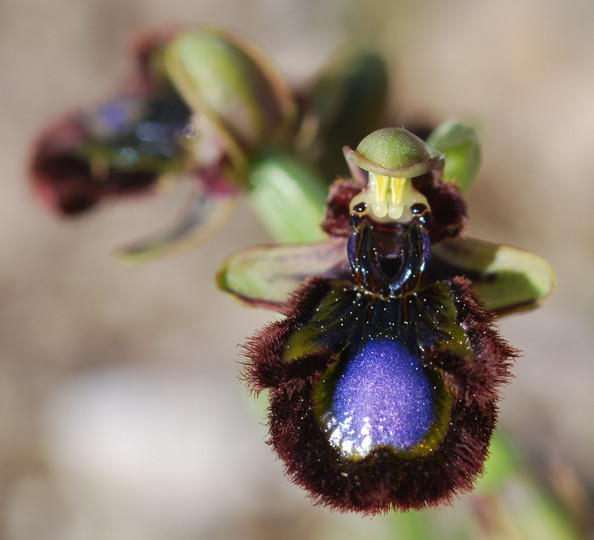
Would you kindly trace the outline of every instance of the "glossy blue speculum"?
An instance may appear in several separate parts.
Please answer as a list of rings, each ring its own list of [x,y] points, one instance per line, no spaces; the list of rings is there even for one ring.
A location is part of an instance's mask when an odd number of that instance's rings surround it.
[[[329,410],[322,419],[331,443],[345,455],[363,457],[376,447],[382,445],[393,447],[397,451],[412,451],[426,437],[434,423],[435,390],[416,354],[412,354],[405,345],[395,340],[375,338],[366,342],[352,353],[351,357],[346,359],[344,369],[338,378]]]

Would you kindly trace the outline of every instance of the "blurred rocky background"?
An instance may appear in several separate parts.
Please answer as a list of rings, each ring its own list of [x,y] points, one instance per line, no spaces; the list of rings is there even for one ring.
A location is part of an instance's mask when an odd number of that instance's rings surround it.
[[[262,415],[238,379],[240,355],[236,345],[271,317],[270,313],[244,308],[217,292],[212,277],[222,259],[239,249],[268,239],[245,205],[224,230],[195,250],[134,270],[119,267],[109,255],[114,247],[168,222],[179,207],[179,193],[106,207],[74,223],[61,222],[44,212],[28,190],[26,169],[32,141],[41,128],[67,110],[96,103],[113,93],[130,68],[126,50],[136,32],[164,25],[216,24],[235,29],[268,52],[282,72],[295,84],[307,81],[335,48],[352,41],[380,46],[391,64],[393,113],[401,120],[434,123],[453,116],[478,128],[484,155],[482,171],[470,194],[471,235],[525,247],[549,259],[558,274],[558,290],[541,310],[501,321],[502,333],[523,352],[503,403],[501,421],[538,471],[567,466],[590,494],[594,491],[594,432],[592,331],[594,316],[594,174],[591,162],[594,136],[594,4],[589,0],[420,1],[290,0],[147,0],[0,0],[0,340],[0,538],[11,540],[127,540],[388,538],[386,519],[339,515],[311,506],[302,491],[289,484],[266,444]],[[456,507],[440,511],[455,521]]]

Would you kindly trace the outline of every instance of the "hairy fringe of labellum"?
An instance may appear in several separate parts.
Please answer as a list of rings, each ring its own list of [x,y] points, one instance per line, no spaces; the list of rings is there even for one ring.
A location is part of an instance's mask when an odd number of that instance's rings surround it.
[[[326,353],[285,364],[281,358],[288,336],[311,316],[328,289],[328,281],[314,277],[292,296],[287,319],[271,324],[248,341],[245,352],[249,361],[244,376],[255,391],[270,388],[269,442],[284,462],[287,474],[294,482],[307,490],[315,502],[340,511],[357,511],[374,515],[394,509],[403,511],[450,503],[454,495],[470,490],[475,480],[482,473],[497,415],[498,387],[508,380],[511,360],[518,354],[498,334],[492,325],[492,316],[484,311],[477,300],[468,281],[463,278],[454,278],[448,285],[458,311],[457,321],[467,333],[476,358],[463,358],[450,353],[445,354],[434,347],[423,360],[424,364],[440,368],[454,391],[454,399],[450,414],[450,427],[432,452],[416,457],[403,457],[387,446],[377,447],[363,458],[345,458],[329,442],[314,415],[312,389],[324,370],[335,361],[334,355]]]
[[[323,355],[310,356],[288,363],[282,360],[286,339],[291,334],[312,316],[320,300],[330,289],[329,281],[323,278],[313,277],[307,280],[297,289],[290,296],[280,310],[288,317],[269,324],[249,338],[243,346],[244,355],[250,360],[244,364],[243,377],[252,391],[258,394],[264,389],[285,386],[301,385],[301,381],[312,376],[312,369],[316,374],[327,367],[329,359],[327,354]]]

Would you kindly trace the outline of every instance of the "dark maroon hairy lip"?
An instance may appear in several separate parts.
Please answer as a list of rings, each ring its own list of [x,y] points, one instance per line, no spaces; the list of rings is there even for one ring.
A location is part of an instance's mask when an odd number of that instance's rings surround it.
[[[456,392],[451,412],[451,426],[433,453],[415,458],[402,459],[389,447],[379,447],[361,460],[346,460],[329,443],[313,413],[312,389],[323,371],[336,360],[329,352],[302,358],[287,364],[281,358],[288,337],[313,315],[320,301],[329,290],[330,281],[320,278],[311,278],[293,295],[286,310],[287,318],[269,325],[249,339],[244,349],[248,360],[244,373],[245,379],[255,392],[270,388],[269,442],[285,464],[286,471],[291,480],[306,489],[315,502],[340,511],[356,511],[375,514],[395,509],[400,510],[417,509],[450,502],[456,494],[470,490],[475,480],[482,473],[497,415],[498,388],[508,380],[510,363],[517,353],[498,334],[492,325],[493,316],[485,311],[477,301],[469,281],[455,276],[448,284],[457,309],[457,323],[465,329],[476,359],[464,358],[437,350],[431,350],[424,361],[442,370]]]

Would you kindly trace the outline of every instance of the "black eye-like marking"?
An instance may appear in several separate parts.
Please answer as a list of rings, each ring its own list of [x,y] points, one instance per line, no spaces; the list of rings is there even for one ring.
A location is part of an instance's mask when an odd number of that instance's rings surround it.
[[[425,204],[417,203],[411,206],[411,211],[412,215],[416,218],[419,223],[426,227],[430,227],[433,222],[433,217],[429,208]]]
[[[411,206],[411,213],[414,215],[420,215],[424,214],[428,210],[427,206],[421,203],[417,203]]]
[[[367,208],[367,206],[365,202],[360,202],[362,203],[359,203],[353,207],[353,211],[357,213],[364,213]]]

